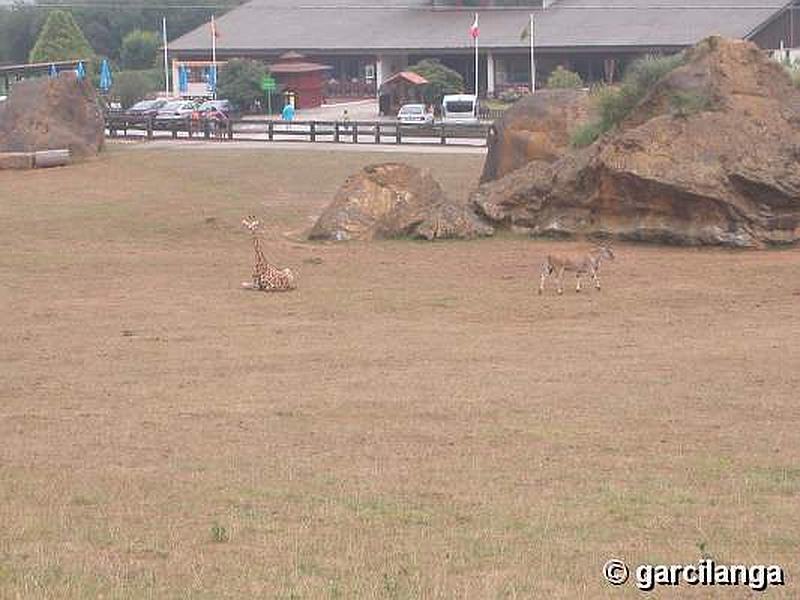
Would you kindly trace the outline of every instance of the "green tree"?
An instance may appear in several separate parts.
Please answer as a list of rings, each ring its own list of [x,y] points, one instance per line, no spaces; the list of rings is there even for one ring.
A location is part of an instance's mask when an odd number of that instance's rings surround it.
[[[47,62],[79,59],[90,60],[95,57],[94,51],[78,26],[74,18],[70,12],[61,10],[53,10],[48,16],[29,57],[30,62]]]
[[[464,80],[460,73],[443,65],[439,60],[433,59],[426,59],[410,67],[409,70],[420,75],[429,81],[422,92],[427,103],[439,106],[443,96],[447,94],[452,94],[463,93],[464,89]]]
[[[120,56],[122,67],[126,69],[147,69],[153,67],[155,64],[161,42],[158,34],[153,32],[136,29],[127,34],[122,41],[122,45]]]
[[[579,74],[566,69],[562,66],[559,65],[549,76],[547,82],[546,87],[550,89],[578,89],[583,87],[583,81]]]
[[[256,99],[264,98],[264,93],[261,87],[261,82],[267,71],[265,65],[258,61],[246,59],[233,59],[220,69],[218,76],[218,96],[229,100],[242,110],[247,109]]]
[[[114,81],[111,95],[127,108],[139,101],[154,96],[160,91],[164,89],[164,72],[160,69],[151,69],[147,70],[136,70],[120,71],[114,74]]]
[[[27,62],[30,52],[35,42],[37,34],[43,21],[43,14],[32,5],[21,3],[16,3],[9,6],[0,7],[0,62],[22,63]]]

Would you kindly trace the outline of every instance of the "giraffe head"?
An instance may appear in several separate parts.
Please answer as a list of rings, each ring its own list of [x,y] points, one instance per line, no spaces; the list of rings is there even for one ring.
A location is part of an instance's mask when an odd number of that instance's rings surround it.
[[[261,225],[260,220],[254,216],[250,215],[242,219],[242,225],[250,231],[254,235],[260,231]]]

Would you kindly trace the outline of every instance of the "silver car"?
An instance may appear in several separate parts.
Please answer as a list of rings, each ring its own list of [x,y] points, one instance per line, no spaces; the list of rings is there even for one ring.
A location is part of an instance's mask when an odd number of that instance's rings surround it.
[[[434,117],[432,113],[427,111],[425,105],[421,104],[406,104],[401,107],[396,118],[400,124],[409,125],[423,125],[432,124],[434,120]]]

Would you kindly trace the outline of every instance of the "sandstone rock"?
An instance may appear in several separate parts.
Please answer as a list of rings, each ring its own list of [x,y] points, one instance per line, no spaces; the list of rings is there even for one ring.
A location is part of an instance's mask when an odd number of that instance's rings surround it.
[[[57,78],[42,78],[26,80],[15,84],[0,114],[0,152],[33,152],[47,150],[69,149],[71,156],[80,158],[97,154],[103,145],[104,137],[104,118],[91,83],[85,80],[79,82],[72,74],[63,73]]]
[[[488,139],[488,153],[481,179],[482,183],[496,180],[532,161],[538,160],[548,162],[556,161],[569,148],[571,132],[589,119],[591,112],[588,92],[581,90],[542,90],[533,95],[523,97],[504,113],[503,117],[494,124]]]
[[[367,167],[347,179],[336,195],[333,201],[320,217],[310,233],[310,239],[336,240],[366,240],[386,238],[411,237],[434,239],[457,237],[466,238],[492,234],[494,230],[465,208],[448,201],[440,186],[429,173],[401,163],[385,163]]]
[[[748,247],[798,242],[800,233],[800,94],[780,65],[769,60],[754,44],[742,41],[730,41],[714,37],[689,50],[686,63],[663,78],[620,126],[586,149],[568,151],[558,162],[533,162],[498,181],[481,186],[471,198],[474,208],[493,222],[527,229],[535,235],[598,236],[693,245],[712,244]],[[674,110],[674,98],[683,93],[709,98],[709,106],[692,113]]]

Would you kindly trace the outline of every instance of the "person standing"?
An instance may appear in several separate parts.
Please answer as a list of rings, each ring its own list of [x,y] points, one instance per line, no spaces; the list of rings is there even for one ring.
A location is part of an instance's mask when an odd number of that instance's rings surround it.
[[[287,102],[282,111],[282,119],[285,121],[290,122],[294,120],[295,116],[295,109],[293,105],[289,102]]]

